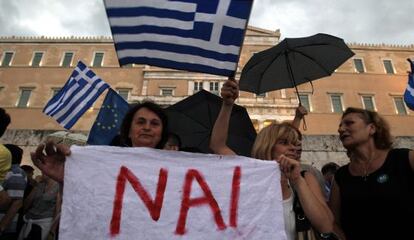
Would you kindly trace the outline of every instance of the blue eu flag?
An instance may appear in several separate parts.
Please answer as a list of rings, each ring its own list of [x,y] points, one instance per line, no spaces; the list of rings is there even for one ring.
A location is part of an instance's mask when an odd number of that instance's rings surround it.
[[[129,108],[128,103],[118,94],[113,90],[110,87],[106,96],[96,119],[91,129],[88,139],[87,143],[91,145],[109,145],[115,136],[119,134],[120,129],[122,121]]]

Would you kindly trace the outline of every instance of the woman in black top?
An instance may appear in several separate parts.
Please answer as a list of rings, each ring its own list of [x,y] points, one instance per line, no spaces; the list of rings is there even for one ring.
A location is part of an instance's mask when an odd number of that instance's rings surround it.
[[[410,219],[414,214],[414,151],[407,149],[393,149],[389,127],[385,120],[376,113],[371,111],[355,108],[348,108],[343,115],[338,130],[342,144],[346,148],[350,163],[340,168],[336,173],[330,201],[330,205],[335,216],[336,223],[342,230],[347,240],[362,239],[407,239],[412,238],[412,229],[413,223]]]

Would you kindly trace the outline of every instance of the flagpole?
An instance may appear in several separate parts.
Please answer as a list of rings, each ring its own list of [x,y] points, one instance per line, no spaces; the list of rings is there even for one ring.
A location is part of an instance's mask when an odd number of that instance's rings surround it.
[[[244,30],[243,36],[240,47],[238,57],[233,75],[229,76],[229,78],[233,78],[235,79],[237,73],[237,69],[238,67],[241,54],[242,49],[244,42],[247,30],[249,21],[251,16],[252,8],[253,8],[254,0],[252,0],[252,3],[250,9],[248,19],[247,17],[246,22]]]
[[[107,17],[108,23],[110,28],[111,36],[115,50],[115,53],[116,51],[119,66],[121,67],[121,64],[119,60],[120,59],[118,53],[117,44],[115,44],[114,36],[112,31],[112,27],[110,23],[109,16],[107,11],[107,7],[106,0],[103,0],[104,7],[105,9],[105,13]]]

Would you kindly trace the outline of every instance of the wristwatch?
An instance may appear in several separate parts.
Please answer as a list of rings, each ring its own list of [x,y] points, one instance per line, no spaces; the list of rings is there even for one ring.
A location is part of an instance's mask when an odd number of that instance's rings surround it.
[[[335,233],[331,232],[327,232],[329,233],[319,233],[319,238],[325,240],[339,240],[338,236]]]

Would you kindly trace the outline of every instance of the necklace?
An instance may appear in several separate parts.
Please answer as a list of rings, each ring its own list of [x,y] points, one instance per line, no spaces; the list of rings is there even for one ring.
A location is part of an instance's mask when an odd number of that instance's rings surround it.
[[[363,171],[364,169],[363,175],[363,177],[362,175],[364,181],[367,181],[367,179],[369,176],[369,170],[372,162],[375,157],[373,157],[369,159],[365,165]]]

